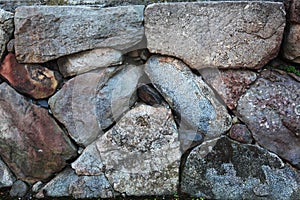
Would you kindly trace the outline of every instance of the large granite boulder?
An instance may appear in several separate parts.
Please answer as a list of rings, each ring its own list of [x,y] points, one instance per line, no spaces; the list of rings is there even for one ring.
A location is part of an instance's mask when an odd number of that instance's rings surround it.
[[[4,55],[4,53],[6,49],[6,45],[9,41],[12,38],[14,29],[13,18],[13,13],[8,12],[1,9],[0,10],[0,59],[2,59]]]
[[[275,71],[266,70],[261,73],[261,76],[241,98],[238,102],[237,113],[246,124],[251,131],[254,138],[260,145],[275,153],[295,166],[300,169],[300,102],[299,93],[300,83],[296,81],[286,74],[281,74]]]
[[[256,145],[242,144],[235,142],[225,137],[221,137],[204,143],[192,150],[183,167],[181,181],[181,191],[197,197],[201,197],[209,199],[259,199],[263,200],[272,199],[287,199],[294,200],[299,199],[300,186],[300,178],[299,173],[288,165],[286,165],[274,154]]]
[[[63,56],[94,48],[107,47],[113,48],[119,50],[125,51],[141,42],[144,36],[143,17],[144,6],[135,5],[137,6],[128,6],[107,8],[82,6],[31,6],[17,7],[15,15],[15,50],[18,61],[28,63],[42,63]]]
[[[226,109],[217,99],[211,88],[203,81],[201,77],[195,75],[191,71],[183,62],[174,58],[158,56],[152,56],[146,63],[145,71],[156,88],[162,95],[176,113],[179,118],[180,122],[179,126],[182,134],[185,133],[190,132],[194,134],[200,133],[207,138],[214,138],[219,136],[230,128],[231,124],[231,118]]]
[[[67,82],[49,101],[50,106],[53,114],[60,122],[64,124],[73,140],[81,146],[86,146],[95,140],[99,135],[103,134],[103,130],[109,128],[114,122],[118,120],[121,115],[132,106],[136,99],[136,91],[140,78],[143,74],[143,66],[128,65],[124,65],[117,68],[106,68],[102,70],[94,71],[77,76]]]
[[[197,69],[210,67],[211,68],[219,67],[222,68],[238,68],[242,67],[253,68],[260,68],[267,63],[278,54],[283,35],[285,24],[285,13],[283,3],[267,2],[196,2],[192,3],[186,2],[176,3],[153,4],[146,7],[145,14],[145,32],[148,43],[147,46],[152,53],[156,53],[173,56],[181,59],[191,67]]]
[[[56,123],[48,114],[47,110],[39,107],[27,101],[24,97],[20,95],[5,83],[0,85],[0,119],[0,155],[15,175],[22,180],[31,183],[48,178],[66,166],[66,161],[72,158],[76,155],[76,149],[69,139]]]

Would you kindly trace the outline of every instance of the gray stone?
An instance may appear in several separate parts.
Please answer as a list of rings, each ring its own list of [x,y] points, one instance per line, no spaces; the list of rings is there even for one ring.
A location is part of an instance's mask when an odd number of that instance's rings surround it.
[[[67,55],[94,48],[107,47],[126,52],[127,49],[131,49],[140,42],[141,42],[144,36],[143,17],[144,6],[129,6],[105,8],[82,6],[39,6],[17,7],[14,21],[15,23],[15,50],[17,58],[20,62],[33,63],[41,63]]]
[[[181,155],[177,129],[172,116],[171,110],[164,107],[153,107],[146,105],[138,105],[126,113],[114,127],[107,132],[95,142],[96,150],[94,146],[85,150],[76,162],[82,162],[81,166],[85,171],[89,170],[89,174],[98,174],[101,170],[95,171],[95,166],[99,164],[98,168],[105,166],[104,171],[105,175],[108,179],[115,191],[131,196],[152,195],[169,195],[173,194],[177,191],[177,187],[179,183],[179,168]]]
[[[1,9],[0,10],[0,58],[2,59],[4,55],[4,53],[6,49],[6,45],[12,37],[13,35],[14,28],[13,17],[14,17],[13,13],[8,12]]]
[[[252,133],[255,140],[262,146],[278,155],[288,161],[299,169],[300,169],[300,140],[299,136],[300,132],[300,102],[299,93],[300,83],[296,81],[286,74],[282,74],[276,71],[265,70],[261,74],[261,76],[241,98],[238,102],[237,113],[242,121],[244,121]]]
[[[43,182],[39,181],[33,184],[31,189],[33,193],[34,192],[37,193],[42,187],[43,186]]]
[[[300,178],[299,173],[288,165],[284,166],[284,163],[275,154],[271,153],[264,149],[255,145],[241,144],[233,141],[225,137],[220,138],[205,142],[191,151],[183,168],[181,190],[193,196],[202,197],[210,199],[258,199],[263,200],[272,199],[299,199],[297,198],[292,198],[299,190]]]
[[[86,146],[94,141],[99,135],[103,134],[102,130],[109,128],[122,114],[132,106],[136,99],[136,90],[140,78],[143,74],[143,66],[124,65],[119,68],[118,74],[115,68],[108,68],[101,71],[94,71],[77,76],[66,83],[61,90],[56,93],[49,101],[50,106],[54,116],[68,129],[70,135],[79,145]]]
[[[48,183],[41,189],[37,195],[37,197],[41,198],[45,197],[61,197],[66,196],[66,197],[70,196],[76,198],[112,198],[115,194],[107,180],[104,175],[96,176],[77,176],[73,170],[67,168]]]
[[[231,118],[226,109],[216,98],[215,94],[201,78],[193,74],[187,66],[182,62],[176,59],[170,57],[152,56],[146,63],[145,71],[153,84],[169,104],[174,111],[179,115],[180,121],[180,130],[185,131],[192,132],[196,134],[199,133],[203,134],[207,139],[217,137],[228,130],[231,125]]]
[[[196,69],[205,68],[213,68],[217,67],[224,68],[238,68],[242,67],[253,68],[260,68],[267,63],[278,54],[282,38],[285,25],[285,13],[283,3],[267,2],[198,2],[190,3],[185,2],[173,4],[175,3],[153,4],[146,7],[145,14],[145,32],[147,40],[147,46],[150,52],[173,56],[181,59],[191,67]]]
[[[10,196],[15,197],[24,197],[26,194],[29,188],[27,184],[20,180],[17,180],[12,186],[11,190],[10,191]]]
[[[1,118],[0,123],[0,155],[5,162],[16,176],[22,180],[31,183],[41,180],[47,179],[55,173],[59,171],[67,165],[66,161],[76,156],[76,149],[70,140],[56,123],[54,119],[49,116],[46,109],[41,108],[31,103],[5,83],[0,85],[0,114]]]
[[[62,73],[64,77],[72,76],[81,74],[95,69],[107,67],[113,65],[114,65],[122,64],[122,53],[119,51],[113,49],[107,48],[100,48],[75,54],[58,59],[58,64],[60,72]]]
[[[252,142],[253,141],[251,132],[249,130],[246,125],[240,124],[234,124],[231,128],[228,134],[228,136],[232,139],[242,143],[246,143],[251,144]]]
[[[0,188],[7,187],[8,187],[12,186],[15,180],[15,178],[8,167],[7,166],[1,159],[0,157]]]
[[[290,60],[296,63],[300,63],[300,24],[292,24],[294,25],[290,25],[289,30],[288,28],[287,33],[285,39],[283,43],[283,55],[285,58]]]
[[[15,49],[14,51],[14,39],[12,39],[7,43],[7,47],[6,47],[8,52],[13,53],[14,53]]]

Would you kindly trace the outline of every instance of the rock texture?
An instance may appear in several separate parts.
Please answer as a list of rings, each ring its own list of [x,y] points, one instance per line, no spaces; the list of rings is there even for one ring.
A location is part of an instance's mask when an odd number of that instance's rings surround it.
[[[20,7],[16,9],[15,20],[15,50],[18,61],[28,63],[42,63],[66,55],[94,48],[105,47],[110,47],[119,50],[125,51],[130,48],[141,42],[144,35],[143,20],[143,14],[144,6],[129,6],[108,8],[104,8],[77,6],[45,6],[41,7],[35,6],[29,7]]]
[[[296,24],[290,26],[283,44],[283,53],[284,57],[294,62],[299,63],[300,63],[300,24]]]
[[[148,43],[147,48],[153,53],[175,56],[181,59],[191,67],[197,69],[209,67],[232,68],[246,67],[249,68],[259,68],[263,66],[276,56],[279,50],[285,25],[285,13],[283,3],[267,2],[200,2],[190,3],[184,2],[175,4],[170,3],[162,4],[153,4],[146,7],[145,14],[145,32]]]
[[[16,180],[18,181],[14,182],[13,186],[11,187],[10,194],[11,197],[24,197],[29,189],[28,185],[24,182],[20,180]]]
[[[234,142],[224,137],[218,139],[212,140],[204,143],[192,150],[183,168],[181,190],[193,196],[202,197],[209,199],[299,199],[299,192],[300,177],[298,172],[287,165],[285,167],[281,160],[275,155],[255,145],[247,145]]]
[[[300,170],[300,113],[299,115],[300,101],[299,93],[300,83],[296,81],[287,75],[278,73],[278,72],[266,70],[261,73],[261,76],[239,101],[238,104],[237,111],[241,118],[247,125],[251,131],[255,140],[262,146],[277,154],[294,165]]]
[[[8,167],[7,166],[1,159],[0,157],[0,188],[7,187],[8,187],[12,186],[14,181],[15,181],[15,178]]]
[[[81,74],[95,69],[107,67],[113,65],[123,64],[122,63],[122,53],[119,51],[113,49],[107,48],[99,48],[101,49],[96,49],[76,54],[75,54],[58,59],[58,64],[60,72],[62,73],[64,77],[72,76]]]
[[[72,165],[77,170],[84,169],[85,173],[93,174],[94,173],[99,174],[103,170],[105,174],[115,191],[131,196],[152,195],[170,195],[176,193],[179,180],[179,167],[181,154],[176,125],[172,117],[171,110],[163,107],[159,107],[155,108],[147,105],[139,105],[134,108],[125,114],[116,125],[96,141],[95,146],[87,149],[84,152]],[[81,165],[80,168],[76,167],[80,161]],[[94,152],[90,150],[96,148],[98,150]]]
[[[252,83],[256,80],[257,76],[255,72],[250,71],[246,70],[224,70],[212,69],[206,68],[208,69],[201,70],[200,73],[203,78],[205,81],[207,83],[218,93],[229,109],[233,110],[237,107],[237,102],[241,96],[242,96]]]
[[[50,70],[49,69],[36,64],[32,65],[28,64],[19,64],[16,59],[14,54],[9,53],[1,64],[0,75],[4,77],[15,89],[21,93],[28,95],[36,99],[40,99],[49,97],[55,92],[58,85],[58,80],[54,71]]]
[[[0,123],[0,154],[3,159],[17,177],[22,180],[31,183],[41,180],[46,179],[54,173],[62,169],[66,164],[66,160],[70,159],[76,155],[76,150],[70,141],[52,118],[48,115],[47,110],[38,107],[30,103],[23,97],[17,93],[5,83],[0,85],[0,114],[1,118]]]
[[[9,41],[12,38],[14,29],[13,18],[13,13],[8,12],[4,10],[0,9],[0,58],[2,59],[3,56],[6,49],[6,45]]]
[[[182,62],[176,59],[170,57],[152,56],[146,63],[145,71],[153,84],[162,95],[179,117],[180,119],[180,129],[182,130],[191,132],[195,134],[199,132],[208,138],[217,137],[229,129],[231,125],[231,119],[226,109],[216,98],[213,92],[205,82],[199,77],[193,74],[187,66]]]
[[[251,144],[252,142],[253,141],[251,132],[249,130],[246,125],[240,124],[234,124],[231,128],[228,135],[231,139],[238,141],[238,142]]]
[[[300,24],[300,1],[298,0],[292,0],[290,1],[289,16],[289,20],[291,23],[295,23]]]
[[[94,71],[77,76],[66,83],[61,90],[54,95],[49,101],[50,106],[54,116],[67,128],[71,137],[79,144],[83,146],[86,146],[95,140],[102,133],[102,130],[109,128],[122,114],[132,106],[136,99],[136,95],[135,93],[139,80],[143,73],[143,66],[123,65],[122,70],[117,73],[116,68],[109,68],[99,71]]]
[[[110,185],[104,175],[96,176],[77,176],[73,170],[67,168],[59,174],[52,180],[43,187],[37,195],[37,197],[41,198],[45,196],[54,197],[72,196],[77,199],[78,198],[92,198],[96,197],[105,198],[110,198],[114,196],[114,193]]]

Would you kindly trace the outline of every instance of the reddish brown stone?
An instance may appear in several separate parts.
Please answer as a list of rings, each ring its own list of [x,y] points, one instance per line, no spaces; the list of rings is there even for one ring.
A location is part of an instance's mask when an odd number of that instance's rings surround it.
[[[36,99],[40,99],[49,97],[55,92],[58,82],[53,71],[39,65],[27,64],[18,64],[14,54],[9,53],[5,58],[1,65],[0,72],[1,76],[3,76],[10,84],[12,86],[18,91],[22,93],[26,94]]]
[[[290,16],[290,22],[295,23],[300,23],[300,1],[298,0],[291,0],[290,4],[290,8],[289,12]]]
[[[242,96],[249,86],[251,84],[256,80],[256,73],[252,72],[253,71],[241,70],[227,70],[209,69],[205,69],[200,72],[203,78],[210,86],[214,88],[221,97],[228,107],[232,110],[236,108],[237,104],[237,102],[241,96]]]
[[[66,166],[66,160],[70,159],[76,155],[76,149],[69,139],[52,118],[48,115],[47,110],[32,104],[25,100],[25,98],[16,92],[8,84],[4,83],[0,85],[0,120],[0,155],[9,167],[18,178],[29,183],[33,183],[37,181],[46,179]]]
[[[236,124],[232,126],[229,133],[229,137],[232,139],[242,143],[246,143],[251,144],[253,140],[252,137],[251,133],[247,127],[245,125],[241,124]]]

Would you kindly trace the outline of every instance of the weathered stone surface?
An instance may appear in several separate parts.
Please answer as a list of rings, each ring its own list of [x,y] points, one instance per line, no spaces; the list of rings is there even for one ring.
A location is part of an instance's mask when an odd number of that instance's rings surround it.
[[[256,79],[257,77],[256,73],[251,71],[245,70],[224,70],[212,69],[206,68],[208,69],[201,70],[200,73],[201,75],[205,81],[207,83],[218,93],[227,106],[228,108],[232,110],[236,108],[237,104],[237,102],[239,99],[249,87]]]
[[[143,20],[143,14],[144,6],[129,6],[108,8],[104,8],[77,6],[44,6],[40,7],[36,6],[20,7],[16,9],[15,20],[15,50],[17,58],[20,62],[31,63],[40,63],[55,59],[59,57],[95,48],[108,47],[124,51],[135,46],[142,41],[144,35]]]
[[[287,32],[283,45],[283,56],[288,59],[294,62],[299,63],[300,63],[300,24],[296,24],[294,25],[290,25],[289,30],[287,30]]]
[[[300,1],[298,0],[291,0],[290,2],[290,6],[288,11],[289,13],[289,20],[290,22],[300,24]]]
[[[251,144],[253,140],[252,138],[252,134],[251,133],[247,127],[248,126],[246,126],[242,124],[234,124],[231,128],[228,135],[231,139],[238,141],[238,142]]]
[[[145,85],[140,86],[137,91],[137,94],[140,100],[141,100],[145,103],[152,106],[154,105],[158,105],[162,104],[163,100],[163,99],[159,93],[152,87],[149,85],[145,84]]]
[[[241,144],[228,139],[224,136],[204,143],[192,150],[183,168],[181,190],[193,196],[202,197],[209,199],[286,199],[299,199],[292,197],[299,193],[300,177],[298,172],[287,165],[285,167],[283,163],[275,154],[269,152],[264,149],[254,145]]]
[[[56,77],[55,72],[39,65],[35,64],[18,64],[14,54],[9,53],[5,58],[1,65],[0,71],[0,75],[1,75],[11,84],[9,85],[13,86],[18,92],[26,94],[36,99],[40,99],[49,97],[55,92],[58,85],[58,81]]]
[[[72,76],[81,74],[95,69],[107,67],[113,65],[117,65],[122,63],[122,53],[119,51],[113,49],[107,48],[100,48],[75,54],[58,59],[58,64],[60,72],[62,73],[64,77]]]
[[[45,196],[53,197],[72,196],[75,198],[112,198],[115,194],[107,180],[104,175],[96,176],[77,176],[73,170],[67,168],[67,169],[60,173],[52,180],[43,187],[37,195],[37,197],[41,198]]]
[[[246,124],[251,131],[255,140],[262,146],[277,154],[300,169],[300,136],[299,138],[300,130],[300,100],[299,93],[300,83],[294,80],[286,74],[281,74],[274,71],[266,70],[261,73],[261,77],[251,87],[240,99],[238,103],[237,111],[241,118]]]
[[[1,9],[0,10],[0,57],[2,60],[2,56],[3,58],[6,47],[6,45],[9,41],[12,38],[14,29],[13,18],[13,13],[8,12]]]
[[[25,100],[25,98],[17,93],[5,83],[0,85],[0,114],[1,118],[0,123],[0,154],[2,158],[9,167],[18,178],[24,181],[31,183],[47,178],[56,172],[62,169],[66,164],[66,160],[70,159],[76,155],[76,150],[70,141],[52,118],[48,115],[47,110],[34,105]]]
[[[92,175],[101,173],[102,170],[113,187],[115,191],[131,196],[152,195],[170,195],[177,191],[177,187],[179,183],[179,168],[181,155],[177,129],[172,116],[171,110],[163,107],[153,107],[146,105],[138,105],[125,114],[115,126],[107,132],[94,143],[85,150],[75,163],[81,163],[80,168],[84,169],[84,173]],[[74,167],[74,163],[71,165]]]
[[[49,104],[54,115],[68,130],[71,137],[79,144],[83,146],[86,146],[92,142],[101,134],[103,129],[106,129],[114,123],[122,114],[132,106],[136,99],[136,90],[139,80],[143,73],[143,66],[126,65],[121,66],[122,70],[117,73],[115,68],[108,68],[101,71],[95,71],[83,74],[76,77],[67,82],[60,91],[59,91],[49,100]]]
[[[29,188],[27,184],[24,182],[20,180],[17,180],[13,185],[10,191],[10,196],[13,197],[24,197],[26,194]]]
[[[13,53],[14,53],[15,49],[14,51],[14,39],[11,39],[7,44],[7,46],[6,47],[8,52]]]
[[[1,159],[0,157],[0,188],[4,187],[8,187],[12,186],[15,180],[15,178],[8,167],[7,166]]]
[[[226,108],[216,99],[214,93],[204,81],[199,77],[193,74],[187,66],[182,62],[176,59],[170,57],[152,56],[146,63],[145,71],[153,84],[162,95],[172,108],[180,117],[180,129],[186,131],[197,133],[199,132],[209,138],[217,137],[229,129],[231,125],[231,118],[227,112]]]
[[[148,5],[145,11],[145,32],[148,44],[147,45],[150,52],[174,56],[181,59],[191,67],[197,69],[209,67],[212,68],[218,67],[223,68],[237,68],[241,67],[254,68],[259,68],[263,66],[276,56],[279,50],[285,25],[285,13],[283,3],[267,2],[206,2],[184,3],[175,4],[171,3]]]

